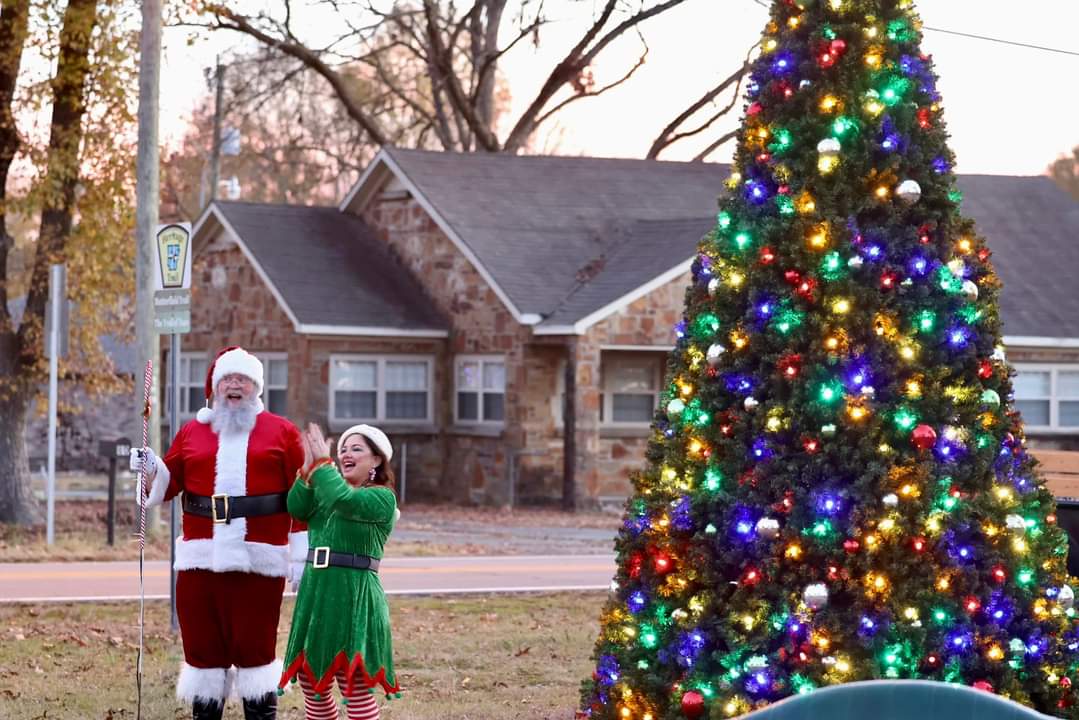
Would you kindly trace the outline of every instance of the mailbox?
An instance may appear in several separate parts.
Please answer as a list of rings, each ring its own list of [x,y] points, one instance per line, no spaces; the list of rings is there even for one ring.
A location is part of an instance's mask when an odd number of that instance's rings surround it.
[[[126,438],[111,440],[103,440],[99,441],[99,453],[102,457],[109,458],[125,458],[129,456],[131,445],[131,441]]]

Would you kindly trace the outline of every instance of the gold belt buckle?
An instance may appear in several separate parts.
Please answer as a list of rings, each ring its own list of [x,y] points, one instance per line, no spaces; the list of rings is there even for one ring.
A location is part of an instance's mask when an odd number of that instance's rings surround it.
[[[215,494],[211,496],[211,513],[213,524],[225,524],[229,522],[229,496],[223,493],[221,494]],[[217,511],[219,498],[222,502],[223,506],[223,516],[219,516]]]
[[[330,556],[330,546],[321,546],[314,548],[313,568],[318,569],[326,568],[329,566]]]

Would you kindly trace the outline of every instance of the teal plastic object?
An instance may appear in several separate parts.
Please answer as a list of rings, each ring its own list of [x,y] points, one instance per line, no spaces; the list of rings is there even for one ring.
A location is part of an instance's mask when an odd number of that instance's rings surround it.
[[[1043,715],[1017,703],[985,691],[966,686],[923,680],[880,680],[857,682],[821,688],[810,693],[791,697],[758,711],[742,716],[737,720],[1050,720],[1049,716]]]

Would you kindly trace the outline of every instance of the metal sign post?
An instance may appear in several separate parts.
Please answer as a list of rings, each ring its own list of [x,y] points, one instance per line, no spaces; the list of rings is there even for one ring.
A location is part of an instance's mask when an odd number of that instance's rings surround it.
[[[55,469],[58,391],[58,357],[65,350],[66,343],[61,341],[61,332],[66,342],[66,328],[62,326],[66,317],[66,279],[65,266],[61,264],[50,265],[49,303],[46,315],[46,353],[49,360],[48,421],[47,470],[46,488],[47,502],[47,545],[52,546],[55,540]]]
[[[192,226],[188,223],[176,223],[159,226],[156,234],[155,255],[157,261],[156,288],[154,295],[154,329],[159,334],[170,334],[168,381],[171,391],[169,421],[170,431],[174,439],[179,427],[181,334],[190,332],[190,294],[192,257],[191,246]],[[170,506],[170,526],[171,530],[170,555],[170,590],[171,626],[174,631],[178,629],[175,598],[176,594],[175,541],[179,533],[179,515],[176,510],[176,506],[173,502]]]

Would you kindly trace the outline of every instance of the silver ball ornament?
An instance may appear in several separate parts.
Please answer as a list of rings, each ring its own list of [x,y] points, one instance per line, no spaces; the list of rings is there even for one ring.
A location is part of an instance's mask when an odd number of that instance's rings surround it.
[[[1058,601],[1065,609],[1070,609],[1074,606],[1075,595],[1073,589],[1068,585],[1063,585],[1060,590],[1057,597]]]
[[[883,504],[888,507],[893,507],[897,506],[898,502],[898,496],[893,493],[889,493],[882,498]]]
[[[834,437],[837,431],[837,428],[835,424],[826,424],[821,427],[821,434],[825,437],[829,438]]]
[[[967,280],[962,283],[962,293],[970,300],[977,300],[979,293],[979,289],[976,283],[970,280]]]
[[[991,408],[998,408],[1001,402],[1001,399],[998,393],[991,389],[986,389],[981,396],[981,403]]]
[[[680,398],[674,398],[667,405],[667,411],[668,415],[673,416],[681,415],[685,408],[685,404]]]

